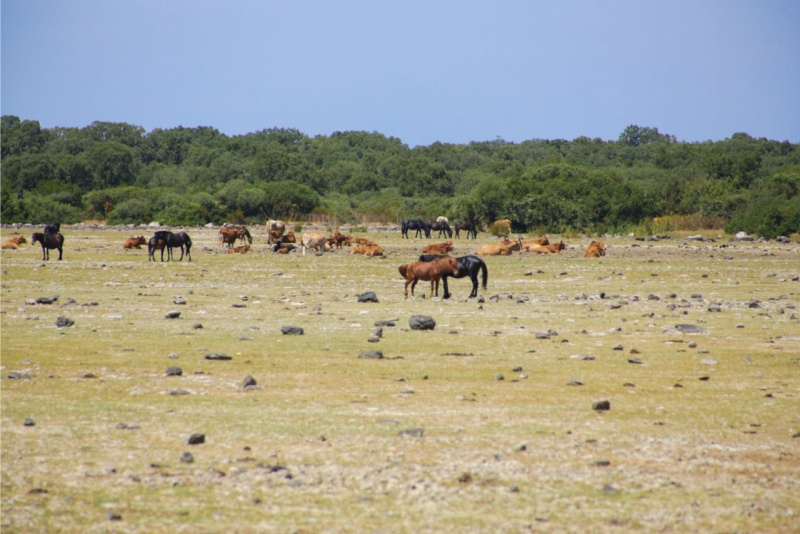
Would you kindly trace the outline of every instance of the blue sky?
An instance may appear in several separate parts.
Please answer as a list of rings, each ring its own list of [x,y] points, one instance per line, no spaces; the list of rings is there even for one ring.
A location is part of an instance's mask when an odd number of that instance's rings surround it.
[[[2,0],[2,70],[0,102],[2,113],[39,121],[45,127],[87,125],[94,121],[128,122],[147,129],[210,125],[231,136],[274,127],[295,128],[310,136],[350,130],[376,131],[400,139],[409,146],[489,140],[570,139],[582,136],[616,139],[627,125],[649,126],[687,141],[721,140],[737,132],[800,143],[800,3],[796,0],[671,0],[667,1],[569,0],[402,0]]]

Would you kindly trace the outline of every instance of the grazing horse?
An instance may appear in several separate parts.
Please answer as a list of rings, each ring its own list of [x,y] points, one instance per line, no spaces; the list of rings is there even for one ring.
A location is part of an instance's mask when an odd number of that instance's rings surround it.
[[[455,237],[460,239],[460,234],[459,236],[461,230],[466,230],[467,233],[466,238],[469,239],[471,235],[473,240],[477,238],[477,224],[473,222],[464,221],[455,224],[454,227],[455,233]]]
[[[243,242],[247,239],[248,244],[252,244],[252,237],[249,231],[245,226],[237,225],[228,225],[226,224],[220,228],[219,232],[220,236],[221,244],[225,245],[226,244],[230,247],[234,245],[237,239],[241,240]]]
[[[479,284],[478,281],[478,273],[481,272],[482,276],[482,286],[486,290],[488,279],[488,268],[483,260],[477,256],[473,255],[469,255],[456,258],[458,269],[458,274],[452,275],[453,278],[461,278],[469,276],[472,282],[473,286],[472,290],[468,298],[473,298],[477,297]],[[424,262],[429,262],[444,256],[438,255],[424,254],[419,257],[419,261]],[[442,280],[444,287],[444,293],[443,298],[447,299],[451,297],[448,288],[447,278],[451,275],[443,275]]]
[[[191,256],[190,251],[192,244],[191,238],[189,236],[186,232],[181,232],[176,234],[169,231],[162,230],[155,232],[154,237],[158,240],[162,240],[167,248],[168,254],[168,260],[174,261],[172,249],[179,247],[181,251],[181,255],[178,261],[182,261],[184,254],[184,248],[187,259],[191,262]],[[162,250],[162,259],[163,257],[163,248]]]
[[[408,296],[408,286],[411,285],[411,294],[414,295],[414,289],[418,281],[422,280],[431,282],[431,293],[430,297],[433,298],[435,292],[438,297],[438,284],[440,279],[445,275],[454,276],[458,273],[458,265],[455,258],[448,256],[444,256],[435,259],[430,262],[415,262],[399,266],[399,272],[406,279],[404,295],[406,299]]]
[[[438,238],[442,238],[442,233],[446,234],[448,238],[453,238],[453,231],[450,226],[448,220],[444,217],[440,217],[435,221],[429,224],[430,228],[434,231],[438,231]]]
[[[32,235],[31,244],[32,245],[38,242],[41,244],[43,255],[43,261],[49,260],[49,250],[54,249],[58,249],[59,253],[59,257],[58,260],[62,260],[64,239],[63,235],[59,233],[51,234],[37,232]]]
[[[426,238],[431,238],[431,226],[422,220],[416,219],[418,220],[403,220],[401,227],[402,237],[408,238],[408,230],[415,230],[415,237],[421,237],[423,231]]]

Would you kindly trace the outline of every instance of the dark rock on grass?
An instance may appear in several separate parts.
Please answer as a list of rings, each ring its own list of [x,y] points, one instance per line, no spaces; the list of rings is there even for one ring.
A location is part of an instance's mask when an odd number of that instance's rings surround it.
[[[120,514],[112,512],[107,512],[107,516],[110,521],[120,521],[122,520],[122,516]]]
[[[205,434],[199,433],[195,433],[190,436],[188,440],[188,444],[191,445],[201,444],[205,443]]]
[[[56,325],[58,328],[69,327],[74,325],[74,320],[71,319],[65,316],[59,316],[56,321]]]
[[[434,330],[436,323],[432,317],[424,315],[412,315],[409,319],[409,325],[412,330]]]
[[[368,291],[357,296],[357,302],[371,302],[378,303],[379,301],[377,295],[372,291]]]
[[[612,350],[619,351],[620,351],[624,350],[624,346],[620,344],[616,345],[615,345]]]
[[[35,426],[36,423],[35,422],[32,418],[28,417],[30,418],[26,418],[23,423],[24,426],[29,427]]]
[[[253,376],[247,375],[243,381],[243,389],[253,388],[257,388],[257,384],[256,380],[252,377]]]
[[[165,376],[181,376],[183,372],[181,368],[176,366],[172,366],[167,369],[165,374],[167,375]]]
[[[31,376],[28,372],[24,371],[10,371],[8,375],[9,380],[10,379],[18,379],[20,380],[25,379],[29,379],[32,377]]]
[[[698,326],[689,324],[678,324],[674,326],[680,332],[688,334],[703,334],[707,333],[706,330]]]
[[[282,326],[281,329],[282,334],[287,335],[303,335],[304,333],[303,328],[294,326]]]
[[[399,319],[388,319],[390,320],[386,320],[376,321],[374,325],[374,326],[379,327],[394,327],[396,323]]]
[[[233,360],[232,356],[226,355],[227,354],[216,353],[212,353],[205,356],[205,359],[210,360],[215,360],[222,361]]]
[[[568,381],[567,385],[572,386],[583,386],[584,384],[584,382],[580,380],[576,379],[572,379]]]
[[[598,400],[600,401],[595,401],[592,405],[593,410],[598,411],[606,411],[610,410],[610,401],[606,400]]]
[[[57,296],[47,297],[40,297],[35,300],[37,304],[49,305],[55,303],[59,298],[58,294]]]
[[[182,312],[176,311],[171,311],[166,314],[164,318],[169,319],[176,319],[180,317],[181,313]]]
[[[195,329],[203,329],[203,325],[200,323],[195,323],[192,328]]]
[[[367,339],[368,342],[374,343],[379,342],[382,337],[383,332],[383,328],[376,328],[370,335]]]
[[[535,334],[535,338],[538,339],[550,339],[550,333],[548,332],[538,332]]]
[[[635,364],[641,364],[643,363],[641,359],[639,358],[628,358],[628,363]]]
[[[192,394],[187,390],[178,388],[174,388],[169,391],[170,396],[179,396],[188,395]]]
[[[194,461],[194,456],[189,452],[183,452],[179,460],[183,463],[193,463]]]
[[[173,303],[177,305],[186,305],[186,300],[181,296],[175,296],[173,300]]]
[[[405,429],[398,432],[398,435],[402,436],[417,437],[422,437],[424,433],[424,428],[408,428],[410,429]]]
[[[374,350],[366,351],[359,354],[358,357],[360,359],[382,359],[385,357],[381,351]]]

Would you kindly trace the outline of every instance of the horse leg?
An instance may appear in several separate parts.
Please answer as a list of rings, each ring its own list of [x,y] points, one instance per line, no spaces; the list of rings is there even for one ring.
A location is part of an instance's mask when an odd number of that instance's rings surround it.
[[[63,252],[62,246],[59,246],[58,249],[59,253],[59,257],[58,260],[60,261],[62,260]]]
[[[411,282],[412,282],[412,278],[407,278],[406,281],[404,291],[404,295],[407,300],[408,294],[408,287]]]
[[[452,296],[451,295],[448,288],[447,277],[443,275],[442,279],[444,290],[443,299],[448,299]]]

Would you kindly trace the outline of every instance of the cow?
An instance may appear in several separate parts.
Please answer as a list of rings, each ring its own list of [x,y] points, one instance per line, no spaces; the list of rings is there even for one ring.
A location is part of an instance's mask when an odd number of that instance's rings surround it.
[[[300,245],[304,256],[307,248],[314,250],[317,255],[321,255],[325,252],[326,238],[324,234],[317,232],[313,232],[309,233],[305,233],[301,236]]]
[[[550,245],[548,237],[545,235],[539,238],[533,239],[522,240],[521,245],[521,251],[526,251],[530,252],[532,248],[537,248],[544,245]]]
[[[236,253],[240,254],[244,254],[248,252],[250,249],[250,244],[246,244],[240,246],[232,247],[228,248],[226,252],[230,254]]]
[[[562,250],[566,249],[566,245],[564,244],[563,239],[557,243],[549,244],[548,245],[532,246],[528,248],[529,251],[541,254],[558,254]]]
[[[399,266],[399,273],[406,279],[404,295],[407,300],[408,294],[408,286],[411,285],[411,294],[414,295],[414,289],[418,281],[431,281],[431,292],[430,296],[432,299],[435,293],[438,297],[438,284],[443,275],[454,276],[458,274],[458,266],[456,258],[445,256],[434,260],[430,262],[414,262]]]
[[[331,240],[335,248],[341,248],[344,246],[351,246],[354,238],[350,235],[344,235],[337,231],[331,237]]]
[[[521,251],[521,237],[516,240],[512,241],[508,239],[504,239],[501,243],[488,244],[481,247],[475,253],[480,256],[489,255],[511,255],[513,251]]]
[[[278,241],[280,241],[285,231],[285,222],[278,220],[269,220],[267,223],[267,230],[269,235],[268,240],[268,244],[272,244]]]
[[[280,243],[296,243],[296,237],[294,232],[290,230],[284,235],[280,238]]]
[[[437,254],[444,255],[455,249],[454,248],[452,241],[447,241],[449,242],[428,245],[422,248],[422,254]]]
[[[491,226],[496,235],[509,235],[511,231],[511,221],[508,219],[496,220]]]
[[[20,235],[6,239],[2,244],[2,249],[18,249],[21,244],[28,243],[24,236]]]
[[[368,257],[379,256],[383,256],[384,253],[381,247],[375,243],[371,243],[367,244],[359,244],[349,252],[352,254],[362,254]]]
[[[606,248],[603,242],[596,241],[592,241],[583,256],[583,257],[588,258],[594,258],[604,256],[606,255]]]
[[[128,249],[134,249],[132,248],[141,249],[141,245],[147,245],[147,241],[142,235],[137,237],[133,237],[129,238],[123,243],[122,248],[127,250]]]

